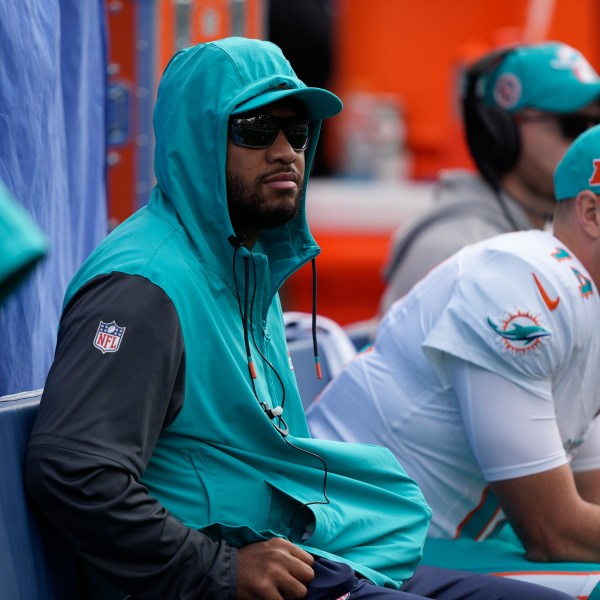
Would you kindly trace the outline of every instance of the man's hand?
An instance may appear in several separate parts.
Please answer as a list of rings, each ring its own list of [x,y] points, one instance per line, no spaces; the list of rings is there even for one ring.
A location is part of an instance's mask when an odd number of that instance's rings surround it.
[[[311,555],[285,539],[279,538],[274,538],[267,541],[254,543],[238,550],[237,593],[238,600],[254,600],[259,597],[263,600],[294,600],[304,598],[307,592],[307,585],[314,577],[312,566],[314,559]]]

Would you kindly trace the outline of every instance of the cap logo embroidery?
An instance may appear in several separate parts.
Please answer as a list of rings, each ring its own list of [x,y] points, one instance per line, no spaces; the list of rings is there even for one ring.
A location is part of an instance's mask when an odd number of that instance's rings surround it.
[[[125,332],[126,327],[119,327],[114,320],[111,323],[107,323],[100,321],[94,340],[93,345],[100,350],[103,354],[109,352],[114,352],[118,351]]]
[[[507,318],[499,325],[494,322],[488,315],[487,322],[494,332],[498,334],[506,350],[510,350],[518,354],[532,350],[540,345],[542,338],[551,336],[551,332],[543,328],[539,323],[538,319],[528,312],[519,310],[516,314],[509,314]]]
[[[593,166],[594,170],[592,175],[589,179],[588,181],[590,185],[600,185],[600,158],[596,159],[593,159]]]
[[[593,82],[599,80],[593,68],[581,53],[567,46],[560,46],[557,53],[557,58],[550,61],[551,68],[558,69],[571,70],[577,79],[583,82]]]
[[[522,86],[519,78],[511,73],[504,73],[495,81],[493,96],[494,94],[494,99],[498,106],[505,109],[509,109],[517,105],[522,93]]]

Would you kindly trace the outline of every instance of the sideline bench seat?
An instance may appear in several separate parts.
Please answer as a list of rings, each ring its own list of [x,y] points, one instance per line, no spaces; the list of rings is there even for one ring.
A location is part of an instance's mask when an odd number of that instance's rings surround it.
[[[0,397],[0,460],[2,466],[0,472],[0,597],[4,600],[82,600],[84,596],[80,566],[72,550],[39,520],[32,505],[26,495],[23,478],[25,454],[29,438],[41,397],[42,389]]]

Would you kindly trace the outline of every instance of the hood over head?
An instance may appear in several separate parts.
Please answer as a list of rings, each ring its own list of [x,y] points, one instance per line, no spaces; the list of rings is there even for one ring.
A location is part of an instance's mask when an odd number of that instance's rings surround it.
[[[305,196],[307,179],[314,156],[322,119],[337,114],[341,109],[342,103],[334,94],[319,88],[308,88],[297,76],[279,48],[272,43],[253,39],[231,37],[191,47],[177,52],[167,66],[161,80],[154,112],[156,194],[172,205],[199,254],[215,268],[230,269],[233,249],[227,239],[235,234],[228,215],[225,171],[227,152],[228,120],[232,114],[252,110],[288,96],[295,96],[307,107],[307,117],[315,122],[309,145],[305,152]],[[299,266],[317,254],[319,250],[307,227],[304,196],[300,212],[291,222],[279,227],[263,231],[253,252],[264,252],[268,257],[275,290]]]

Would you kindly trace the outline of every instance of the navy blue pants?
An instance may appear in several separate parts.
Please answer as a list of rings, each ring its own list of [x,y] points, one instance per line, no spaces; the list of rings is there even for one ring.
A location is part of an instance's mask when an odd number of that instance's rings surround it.
[[[573,597],[549,588],[507,578],[428,566],[418,566],[412,578],[405,581],[400,590],[379,587],[362,578],[357,578],[353,570],[347,565],[318,557],[314,562],[315,577],[309,586],[306,600],[499,600],[573,600]],[[130,600],[131,596],[126,595],[107,584],[105,592],[94,597],[106,600]]]
[[[376,586],[364,579],[357,578],[351,568],[343,564],[319,558],[314,562],[315,576],[309,587],[307,600],[334,600],[339,598],[346,600],[421,600],[425,599],[448,600],[574,600],[571,596],[549,588],[503,577],[427,566],[419,566],[412,577],[403,584],[399,591]]]

